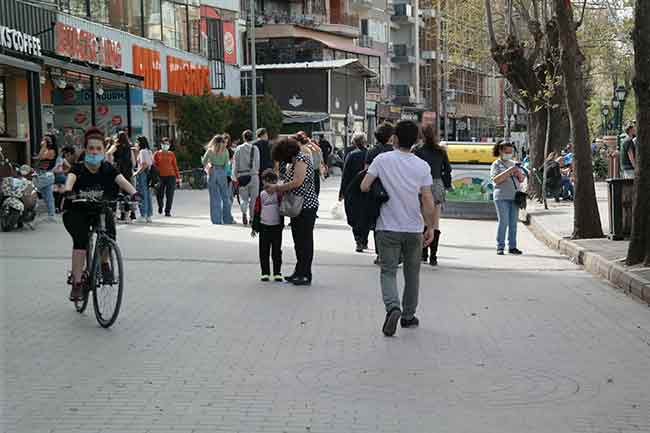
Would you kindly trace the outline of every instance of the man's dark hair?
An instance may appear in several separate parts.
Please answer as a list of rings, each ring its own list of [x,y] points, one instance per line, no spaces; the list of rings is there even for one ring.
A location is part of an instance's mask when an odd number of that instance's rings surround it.
[[[374,134],[377,141],[382,144],[386,144],[395,133],[395,129],[391,123],[387,122],[383,122],[377,129]]]
[[[257,138],[261,138],[264,135],[268,135],[268,132],[266,128],[258,128],[256,132],[256,136]]]
[[[296,155],[297,156],[300,151],[300,144],[293,138],[289,137],[287,138],[282,138],[276,142],[272,149],[272,159],[275,161],[287,163],[291,163]]]
[[[400,148],[405,148],[410,149],[417,141],[419,137],[420,133],[418,125],[414,122],[410,120],[400,120],[397,124],[395,128],[395,134],[398,139]]]
[[[76,149],[72,146],[68,146],[70,145],[63,147],[62,151],[61,149],[61,154],[63,155],[74,154],[76,153]]]
[[[242,140],[245,142],[249,142],[253,140],[253,132],[250,130],[245,130],[242,134]]]
[[[631,123],[630,125],[629,123],[625,129],[625,132],[628,133],[629,133],[629,131],[633,128],[635,128],[635,124]]]
[[[277,183],[278,179],[278,175],[274,172],[274,170],[269,168],[269,169],[264,170],[262,173],[261,178],[264,183]]]

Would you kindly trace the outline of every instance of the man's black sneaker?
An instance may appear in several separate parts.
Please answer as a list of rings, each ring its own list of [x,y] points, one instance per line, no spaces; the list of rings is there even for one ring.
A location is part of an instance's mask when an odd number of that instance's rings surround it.
[[[311,278],[305,277],[294,277],[289,281],[293,284],[297,286],[310,286],[312,281],[311,282]]]
[[[290,274],[292,275],[286,276],[284,278],[285,281],[290,283],[296,278],[295,274]]]
[[[504,250],[502,249],[498,249],[497,251],[497,255],[504,255]]]
[[[411,328],[418,327],[419,325],[419,319],[415,316],[410,319],[400,318],[400,323],[402,328]]]
[[[242,224],[245,226],[249,225],[248,224],[248,220],[247,215],[245,212],[242,216]]]
[[[394,335],[396,331],[398,322],[401,316],[401,312],[399,308],[393,308],[387,313],[385,321],[383,325],[382,330],[385,336],[390,337]]]
[[[163,212],[163,208],[159,207],[158,210],[158,214],[162,214]]]
[[[362,243],[357,242],[356,247],[356,252],[361,253],[364,251],[364,247]]]
[[[171,213],[169,212],[165,212],[165,217],[171,217]]]
[[[516,248],[513,248],[509,249],[509,254],[514,255],[522,255],[523,253],[523,252]]]

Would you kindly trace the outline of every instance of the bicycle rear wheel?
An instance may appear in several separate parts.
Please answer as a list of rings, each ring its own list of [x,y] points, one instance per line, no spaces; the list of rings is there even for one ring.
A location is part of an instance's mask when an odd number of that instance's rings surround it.
[[[120,250],[116,242],[109,238],[102,238],[98,243],[95,252],[95,257],[92,275],[93,301],[94,309],[96,318],[101,327],[107,328],[113,325],[118,316],[120,310],[123,293],[124,276],[123,273],[123,263]]]

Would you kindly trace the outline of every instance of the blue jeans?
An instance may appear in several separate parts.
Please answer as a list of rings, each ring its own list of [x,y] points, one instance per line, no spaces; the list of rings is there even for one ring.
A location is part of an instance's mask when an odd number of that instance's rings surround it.
[[[497,239],[497,249],[502,251],[505,247],[506,228],[508,231],[508,245],[509,249],[513,249],[517,247],[517,230],[518,214],[519,208],[514,202],[514,200],[495,200],[495,204],[498,218]]]
[[[48,212],[48,216],[55,216],[55,203],[53,193],[53,184],[49,184],[51,185],[40,188],[39,191],[42,197],[46,203]]]
[[[210,203],[210,216],[212,224],[230,224],[234,223],[231,211],[232,204],[231,197],[231,191],[228,184],[225,169],[222,167],[213,167],[208,177],[208,187]]]
[[[148,183],[148,173],[145,171],[136,176],[136,188],[138,192],[142,197],[142,198],[139,204],[140,213],[143,218],[149,217],[153,217],[153,211],[151,194]]]

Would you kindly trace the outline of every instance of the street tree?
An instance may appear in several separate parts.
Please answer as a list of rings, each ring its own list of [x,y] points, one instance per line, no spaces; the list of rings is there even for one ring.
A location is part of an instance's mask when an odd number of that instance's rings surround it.
[[[492,58],[498,66],[500,72],[510,85],[512,89],[508,96],[528,112],[528,130],[531,166],[536,169],[541,169],[547,154],[551,151],[559,151],[560,147],[570,142],[570,128],[566,108],[563,82],[555,79],[558,67],[559,40],[555,23],[551,18],[550,4],[542,0],[510,0],[502,1],[484,0],[484,8]],[[537,176],[532,176],[529,191],[538,197],[542,197],[541,184]],[[554,86],[548,87],[549,81]],[[547,119],[550,113],[551,119]]]
[[[576,239],[603,237],[603,232],[596,197],[593,173],[592,156],[587,118],[585,86],[583,74],[584,55],[580,49],[577,37],[577,30],[584,16],[580,16],[580,21],[575,21],[572,2],[568,0],[553,0],[555,7],[555,17],[561,49],[560,57],[566,92],[566,100],[573,133],[574,153],[573,165],[575,173],[574,226],[572,238]]]
[[[633,35],[634,53],[634,75],[633,86],[635,91],[637,106],[637,135],[636,176],[634,188],[633,221],[631,238],[627,256],[627,264],[631,266],[645,261],[645,265],[650,265],[650,0],[636,0]]]

